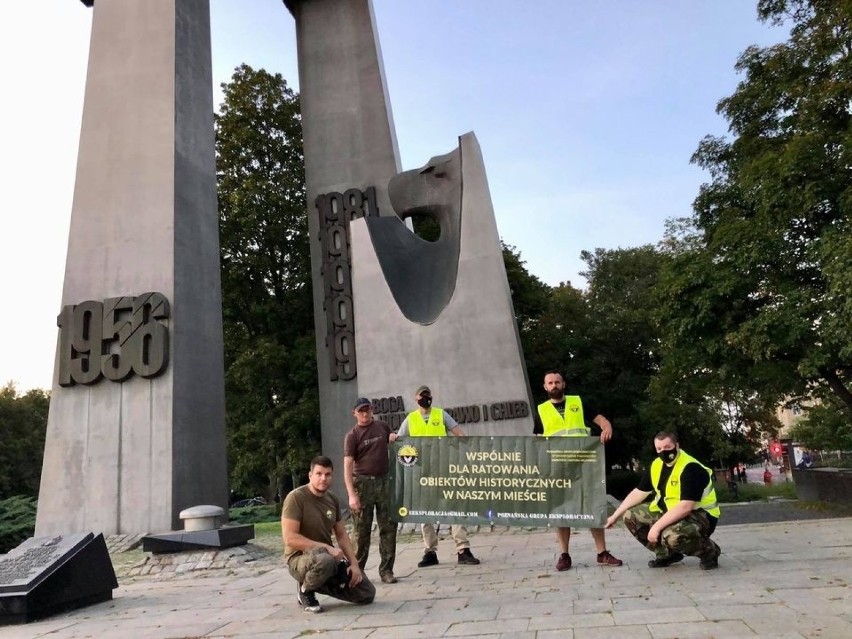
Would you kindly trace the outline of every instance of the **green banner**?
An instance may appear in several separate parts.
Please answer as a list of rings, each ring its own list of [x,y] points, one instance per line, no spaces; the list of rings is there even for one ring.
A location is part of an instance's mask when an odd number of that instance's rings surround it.
[[[602,527],[607,517],[605,478],[604,450],[599,438],[588,437],[481,436],[404,438],[391,445],[391,467],[390,472],[392,516],[402,523],[449,523],[541,526]]]

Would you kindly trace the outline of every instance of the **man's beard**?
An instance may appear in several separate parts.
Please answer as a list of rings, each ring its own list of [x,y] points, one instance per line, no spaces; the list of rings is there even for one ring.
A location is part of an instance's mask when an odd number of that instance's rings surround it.
[[[560,400],[563,398],[564,394],[563,390],[557,389],[551,389],[548,393],[549,398],[555,400]]]

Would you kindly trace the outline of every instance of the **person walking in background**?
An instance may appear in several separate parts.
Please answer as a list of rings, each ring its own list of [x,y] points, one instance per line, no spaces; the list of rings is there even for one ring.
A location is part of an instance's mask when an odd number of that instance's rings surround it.
[[[700,568],[706,570],[717,569],[721,548],[710,539],[716,527],[720,513],[714,487],[713,472],[680,448],[676,434],[669,432],[660,432],[653,438],[657,456],[637,487],[626,497],[606,523],[606,528],[611,528],[623,514],[625,526],[637,540],[655,553],[656,558],[647,562],[650,568],[666,567],[682,560],[686,554],[700,558]],[[651,492],[656,492],[651,504],[642,503]]]
[[[393,572],[395,558],[397,527],[390,517],[390,490],[388,476],[388,443],[392,433],[390,426],[385,421],[374,419],[370,399],[358,398],[352,408],[356,423],[344,437],[344,480],[348,494],[349,504],[352,515],[355,552],[360,567],[363,572],[368,560],[374,512],[378,523],[380,560],[379,567],[380,578],[383,583],[392,584],[397,582]]]
[[[566,396],[564,379],[559,371],[551,370],[546,373],[544,379],[544,388],[547,392],[549,399],[538,406],[538,418],[534,425],[533,433],[547,437],[560,436],[570,436],[583,437],[592,435],[592,431],[585,421],[583,404],[579,396]],[[597,564],[616,567],[623,565],[622,561],[614,556],[606,549],[605,532],[600,528],[592,528],[590,531],[597,549]],[[564,571],[570,569],[572,564],[569,548],[571,531],[570,527],[556,527],[561,553],[556,565],[556,571]],[[599,429],[601,442],[605,443],[613,436],[611,423],[594,409],[589,409],[588,414],[595,415],[592,421]]]
[[[298,601],[305,612],[318,613],[324,611],[315,596],[319,593],[353,603],[368,604],[374,600],[376,589],[361,571],[353,548],[342,522],[338,498],[329,491],[334,467],[329,457],[317,456],[310,462],[309,483],[290,492],[284,501],[281,520],[285,557],[290,574],[297,582]],[[332,544],[332,533],[337,542],[337,548]]]
[[[415,398],[418,409],[408,414],[397,432],[397,437],[442,437],[448,435],[463,436],[464,434],[456,421],[443,409],[432,406],[432,393],[428,386],[423,385],[416,389]],[[477,565],[481,562],[471,552],[466,529],[463,525],[452,524],[451,529],[452,536],[456,544],[458,565]],[[422,526],[422,533],[425,549],[423,557],[417,566],[422,568],[439,564],[437,554],[438,538],[434,525],[425,522]]]

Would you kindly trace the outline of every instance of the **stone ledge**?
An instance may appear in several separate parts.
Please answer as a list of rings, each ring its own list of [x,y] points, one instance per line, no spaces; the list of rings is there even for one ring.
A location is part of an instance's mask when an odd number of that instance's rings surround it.
[[[219,550],[213,549],[163,554],[147,554],[143,560],[132,567],[126,573],[127,577],[152,577],[160,579],[166,579],[189,573],[196,574],[200,571],[208,571],[224,569],[239,569],[263,560],[277,560],[279,555],[269,550],[253,544],[244,545]]]

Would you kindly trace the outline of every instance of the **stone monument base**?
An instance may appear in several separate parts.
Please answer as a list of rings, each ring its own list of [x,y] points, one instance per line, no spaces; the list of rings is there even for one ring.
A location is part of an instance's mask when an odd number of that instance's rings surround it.
[[[279,564],[281,553],[251,543],[223,549],[199,549],[192,551],[152,554],[146,555],[144,559],[133,566],[122,576],[148,578],[161,580],[175,578],[202,571],[226,570],[230,574],[244,569]]]
[[[178,531],[155,535],[148,535],[142,538],[142,548],[144,552],[161,553],[170,553],[209,549],[222,549],[246,544],[249,540],[254,538],[254,525],[249,524],[245,525],[229,526],[210,530],[194,531]]]
[[[78,608],[112,599],[112,592],[118,585],[103,535],[89,532],[63,536],[30,538],[5,555],[0,555],[0,625],[25,623],[67,610]]]

